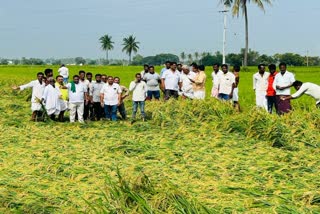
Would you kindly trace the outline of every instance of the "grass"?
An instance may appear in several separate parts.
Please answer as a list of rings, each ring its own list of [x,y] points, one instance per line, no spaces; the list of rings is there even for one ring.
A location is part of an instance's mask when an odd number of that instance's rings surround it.
[[[0,75],[6,79],[0,80],[0,87],[2,98],[0,104],[0,128],[1,132],[0,155],[0,213],[75,213],[79,212],[98,213],[294,213],[320,213],[319,166],[320,113],[312,99],[307,96],[293,102],[294,112],[282,117],[267,114],[255,108],[251,80],[254,68],[241,74],[240,97],[243,110],[240,114],[236,113],[229,104],[210,99],[203,101],[170,101],[166,103],[150,102],[146,106],[148,121],[131,124],[125,121],[114,123],[104,121],[88,123],[84,125],[64,123],[34,123],[27,121],[30,117],[30,103],[25,101],[30,92],[15,92],[10,89],[11,85],[33,80],[36,72],[43,70],[43,67],[4,66],[0,68]],[[141,67],[84,67],[84,70],[120,76],[124,85],[128,85],[136,72],[140,71]],[[297,79],[319,83],[319,68],[289,68],[296,73]],[[126,105],[130,116],[131,110],[131,102],[127,101]],[[81,67],[71,67],[71,72],[75,73]],[[207,82],[209,92],[211,82]]]

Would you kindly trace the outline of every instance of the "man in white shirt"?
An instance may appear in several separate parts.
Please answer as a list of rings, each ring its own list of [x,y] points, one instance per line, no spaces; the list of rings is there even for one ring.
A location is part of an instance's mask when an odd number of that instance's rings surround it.
[[[171,98],[172,97],[176,99],[178,99],[178,95],[180,80],[180,75],[178,71],[176,70],[177,64],[176,62],[172,62],[169,70],[166,70],[161,77],[162,86],[162,90],[164,90],[165,94],[165,100],[167,100]]]
[[[106,84],[104,84],[100,92],[100,98],[101,106],[104,107],[105,114],[105,118],[109,120],[116,121],[117,119],[117,109],[121,102],[121,95],[122,91],[120,85],[114,83],[114,80],[112,76],[109,76]]]
[[[182,72],[180,80],[181,86],[180,84],[181,94],[182,98],[185,99],[187,98],[192,99],[194,98],[193,85],[192,81],[196,76],[196,74],[192,71],[189,70],[189,66],[185,65],[183,65],[182,68]]]
[[[232,73],[228,71],[228,65],[226,64],[224,64],[221,66],[223,73],[219,75],[218,82],[218,89],[219,95],[218,93],[218,98],[222,100],[227,100],[225,101],[232,99],[233,95],[233,91],[235,87],[236,80],[235,79],[235,75]]]
[[[290,96],[291,93],[290,88],[295,81],[295,77],[294,76],[291,72],[287,71],[287,67],[285,63],[280,63],[279,66],[280,72],[276,75],[273,83],[273,87],[276,91],[276,99],[278,110],[277,114],[281,115],[285,113],[288,113],[292,109],[290,101],[290,99],[285,99],[283,100],[282,98]]]
[[[270,73],[265,71],[265,65],[263,64],[259,64],[258,67],[258,72],[253,75],[253,88],[255,92],[256,96],[256,106],[259,107],[263,108],[266,110],[268,110],[268,106],[267,99],[266,94],[267,96],[268,82]]]
[[[63,78],[64,85],[65,84],[69,83],[68,82],[69,74],[69,70],[63,63],[60,68],[58,70],[59,76],[60,74]]]
[[[12,89],[17,90],[21,89],[19,90],[23,91],[23,90],[28,88],[32,88],[31,107],[32,112],[32,116],[31,120],[34,121],[36,121],[37,115],[40,111],[41,109],[41,104],[40,102],[45,88],[45,84],[43,80],[44,75],[42,72],[38,72],[40,73],[37,73],[37,80],[31,81],[30,83],[23,85],[16,87],[18,86],[13,86]]]
[[[291,85],[298,91],[290,96],[284,97],[282,97],[282,100],[294,99],[298,98],[304,94],[305,94],[312,97],[316,100],[316,107],[319,108],[320,108],[320,86],[313,83],[308,82],[304,83],[300,81],[296,81]]]
[[[144,64],[144,70],[140,72],[142,78],[144,78],[144,77],[149,71],[149,65],[148,64]]]
[[[146,82],[148,90],[147,93],[147,100],[152,100],[153,96],[156,100],[159,100],[160,96],[160,90],[159,85],[161,81],[160,75],[157,73],[155,73],[154,66],[150,66],[149,68],[149,72],[143,77],[143,80]]]
[[[83,115],[84,111],[84,103],[88,103],[89,99],[87,86],[79,82],[79,78],[80,79],[78,75],[75,75],[72,82],[67,84],[66,86],[68,89],[69,104],[70,114],[70,122],[73,123],[75,122],[76,112],[78,116],[78,120],[80,123],[84,123]]]
[[[165,63],[165,67],[161,69],[160,76],[162,79],[162,75],[163,75],[165,71],[170,69],[171,63],[170,61],[166,61]]]
[[[134,121],[136,116],[138,106],[139,106],[141,114],[142,119],[144,122],[145,118],[145,101],[147,90],[147,84],[143,81],[142,80],[140,72],[135,75],[136,80],[131,82],[129,87],[129,91],[134,93],[132,95],[133,106],[132,121]]]
[[[102,88],[105,83],[101,81],[101,74],[96,74],[95,77],[95,82],[92,83],[92,87],[90,89],[90,97],[93,104],[93,117],[95,120],[99,120],[103,117],[103,113],[104,109],[101,107],[100,98],[100,92]]]
[[[125,98],[129,96],[129,91],[125,86],[121,85],[120,84],[120,79],[119,77],[115,77],[114,79],[114,83],[119,84],[122,92],[121,95],[121,102],[119,106],[118,105],[118,110],[120,114],[122,119],[125,120],[127,119],[127,115],[125,106],[124,101]]]
[[[218,90],[218,78],[221,73],[222,75],[222,71],[218,68],[220,67],[219,63],[215,63],[213,66],[213,71],[211,75],[212,77],[212,81],[213,85],[211,93],[211,97],[218,98],[219,91]]]
[[[42,102],[44,103],[47,113],[50,118],[50,119],[55,120],[55,116],[57,116],[61,113],[60,112],[65,110],[66,109],[61,109],[61,103],[60,101],[61,97],[61,93],[59,89],[55,87],[55,80],[51,77],[47,80],[49,84],[46,86],[42,97]]]

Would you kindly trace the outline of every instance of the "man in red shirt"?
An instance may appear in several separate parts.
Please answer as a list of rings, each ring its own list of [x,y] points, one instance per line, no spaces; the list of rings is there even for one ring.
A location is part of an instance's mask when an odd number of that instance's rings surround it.
[[[276,72],[276,65],[274,64],[270,64],[268,67],[270,74],[268,81],[267,95],[268,111],[270,113],[272,113],[273,107],[274,106],[277,112],[276,94],[276,92],[273,87],[273,83],[276,75],[278,72]]]

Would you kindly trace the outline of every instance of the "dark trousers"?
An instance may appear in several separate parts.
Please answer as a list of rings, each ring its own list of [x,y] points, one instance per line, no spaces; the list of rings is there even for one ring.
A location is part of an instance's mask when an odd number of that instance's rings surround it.
[[[178,98],[178,91],[172,90],[167,90],[166,88],[165,93],[165,100],[168,100],[172,97],[176,99]]]
[[[83,114],[84,120],[85,120],[94,118],[93,117],[93,105],[90,101],[86,104],[85,102],[84,107],[84,116]]]
[[[268,110],[269,113],[272,113],[273,109],[274,106],[277,113],[278,110],[277,105],[276,96],[267,96],[267,100]]]
[[[93,105],[93,118],[97,118],[95,119],[100,120],[103,116],[103,114],[104,110],[102,106],[101,108],[101,103],[99,102],[94,102]]]
[[[123,120],[126,120],[127,116],[125,106],[123,102],[118,106],[118,110]]]

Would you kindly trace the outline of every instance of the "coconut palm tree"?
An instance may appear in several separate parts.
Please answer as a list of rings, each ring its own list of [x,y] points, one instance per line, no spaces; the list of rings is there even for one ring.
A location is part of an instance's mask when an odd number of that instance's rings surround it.
[[[199,54],[198,52],[197,52],[194,53],[195,60],[198,64]]]
[[[183,64],[186,58],[186,56],[185,52],[183,52],[180,54],[180,58],[182,62]]]
[[[192,63],[193,59],[192,54],[188,54],[187,56],[189,63]]]
[[[105,35],[101,37],[100,36],[99,42],[100,40],[102,50],[106,51],[106,57],[107,63],[109,62],[108,57],[108,51],[112,50],[115,47],[113,46],[114,42],[112,41],[112,37],[107,34]]]
[[[139,48],[138,44],[139,45],[140,44],[137,40],[136,42],[136,37],[135,37],[132,35],[129,36],[123,39],[123,43],[122,45],[124,46],[122,50],[122,51],[127,53],[129,57],[129,64],[131,64],[131,60],[132,52],[137,53],[137,52]]]
[[[222,3],[227,6],[230,7],[232,6],[232,15],[235,16],[239,17],[240,11],[241,11],[245,18],[245,43],[244,62],[244,66],[247,66],[248,62],[249,41],[248,20],[248,14],[247,7],[248,3],[252,3],[251,2],[255,4],[261,9],[265,12],[264,3],[271,5],[271,0],[221,0],[221,4]]]

